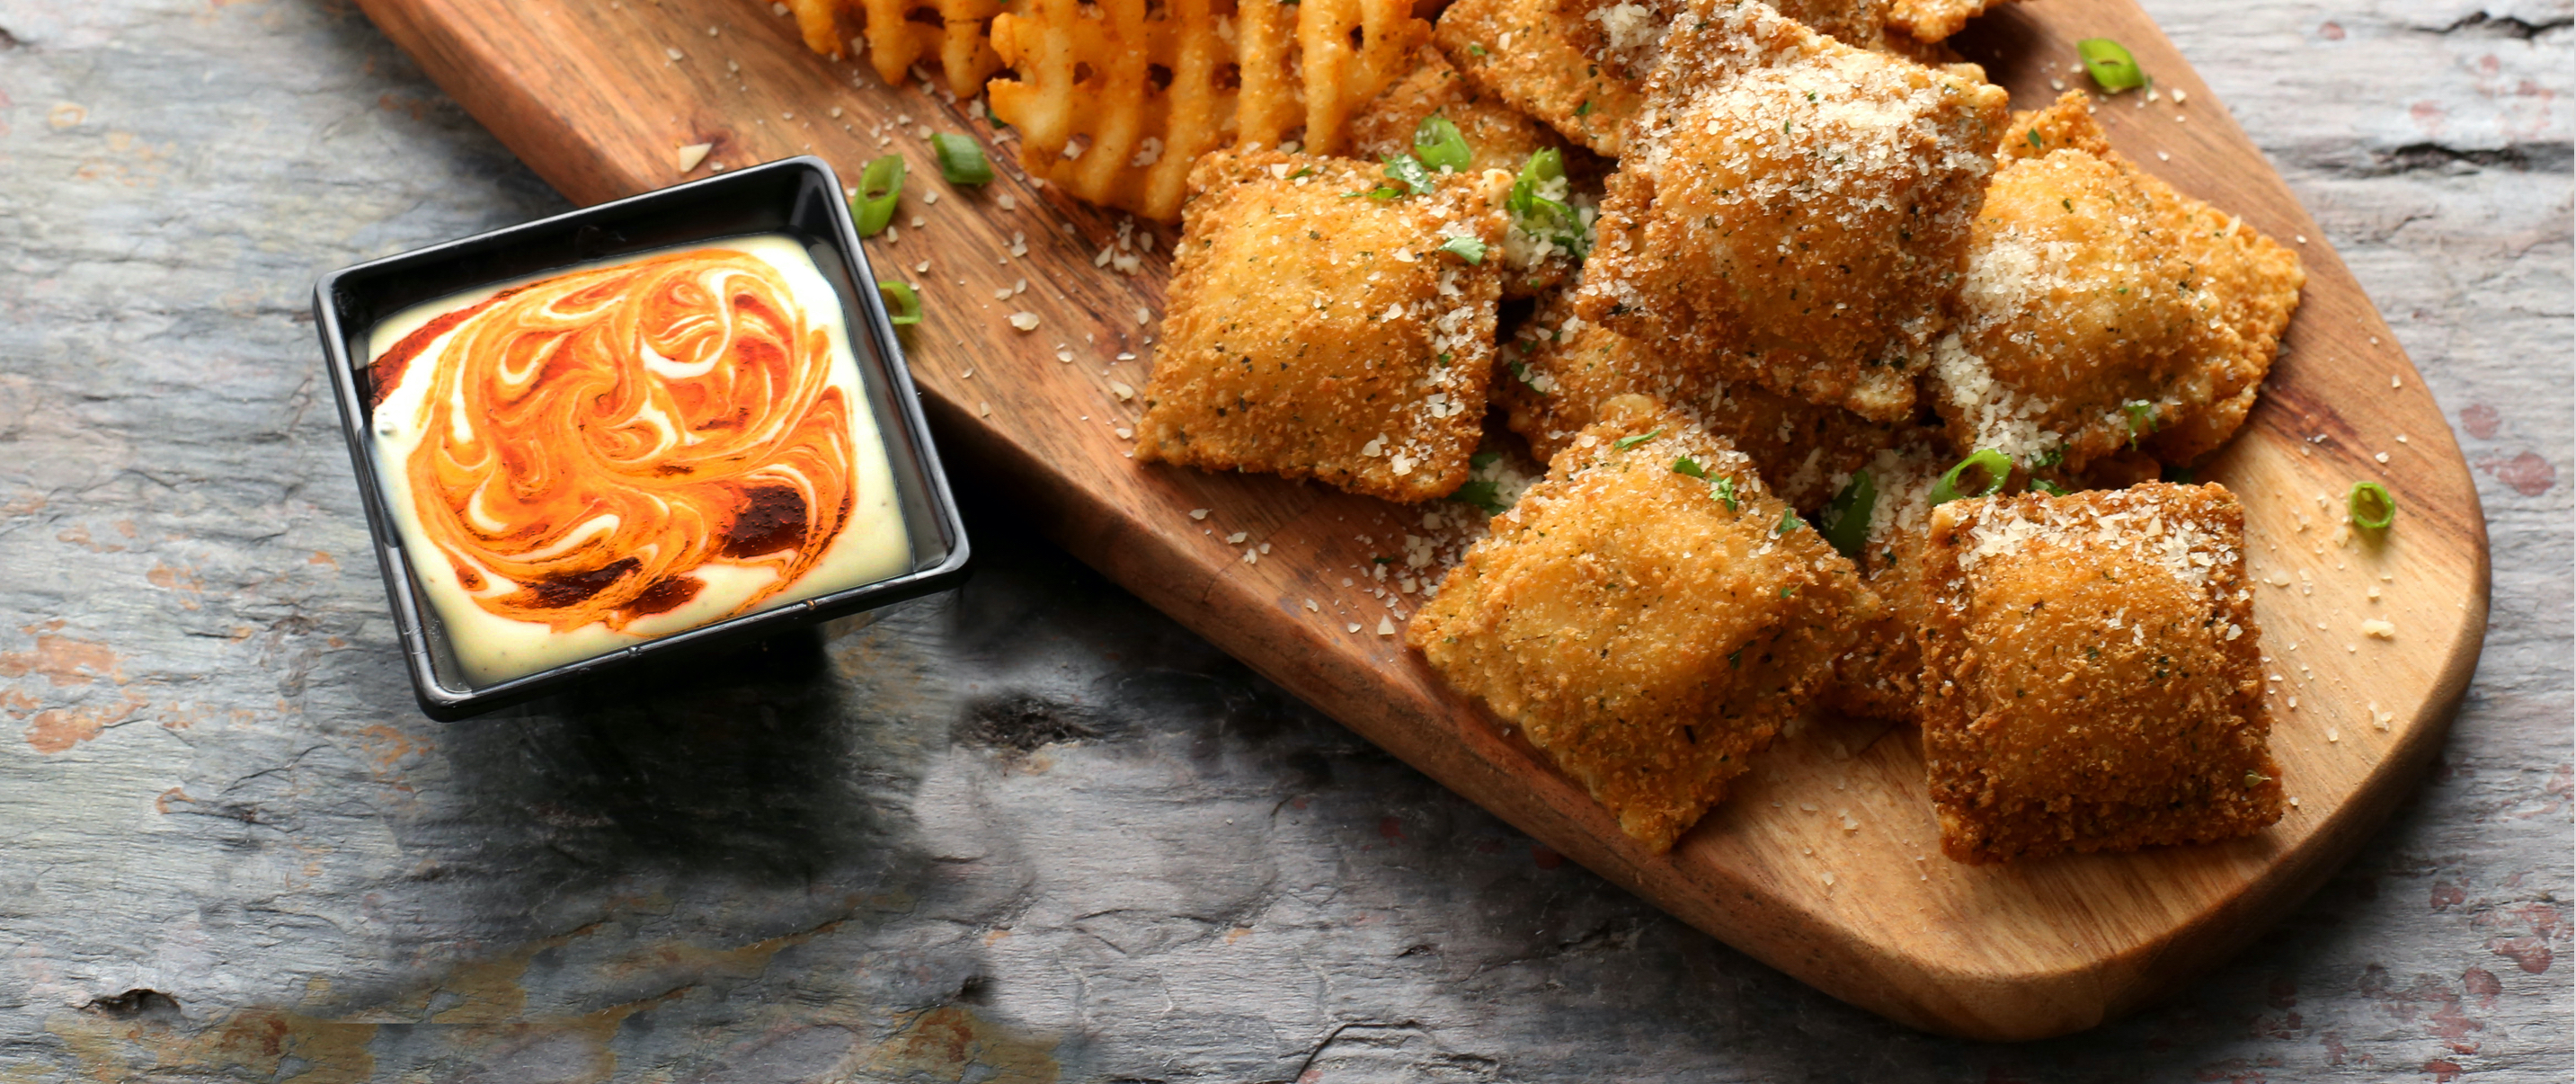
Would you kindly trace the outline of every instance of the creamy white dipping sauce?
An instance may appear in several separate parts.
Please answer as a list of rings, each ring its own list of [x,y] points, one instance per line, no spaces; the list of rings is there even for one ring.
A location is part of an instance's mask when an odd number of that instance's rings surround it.
[[[413,575],[437,612],[453,654],[471,683],[483,687],[711,623],[893,577],[912,561],[886,449],[869,406],[838,297],[802,246],[785,235],[763,235],[660,250],[502,283],[420,304],[376,326],[368,344],[378,400],[369,420],[381,488]],[[488,306],[441,329],[432,322],[490,302]],[[385,362],[418,331],[407,361]],[[609,279],[640,268],[622,295]],[[687,304],[693,283],[707,304]],[[826,537],[816,521],[838,518]]]

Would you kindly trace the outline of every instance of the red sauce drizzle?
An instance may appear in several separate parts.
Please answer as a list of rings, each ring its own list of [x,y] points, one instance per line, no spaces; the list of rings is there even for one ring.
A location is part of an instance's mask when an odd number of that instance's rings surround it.
[[[472,592],[496,578],[516,589],[474,596],[492,614],[567,631],[600,622],[613,629],[691,602],[706,584],[691,573],[711,563],[773,567],[776,577],[732,613],[746,612],[803,577],[836,538],[854,506],[850,404],[828,381],[831,365],[828,334],[805,320],[785,279],[771,264],[739,251],[702,249],[556,276],[441,316],[397,343],[371,366],[374,403],[381,405],[433,339],[455,332],[414,419],[425,437],[405,465],[422,527]]]

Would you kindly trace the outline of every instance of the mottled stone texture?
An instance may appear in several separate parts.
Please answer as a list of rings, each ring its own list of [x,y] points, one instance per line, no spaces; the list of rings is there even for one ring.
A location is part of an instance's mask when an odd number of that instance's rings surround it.
[[[2349,257],[2457,423],[2489,511],[2497,573],[2492,637],[2437,772],[2355,862],[2260,943],[2167,1005],[2075,1038],[2007,1048],[1928,1038],[1828,1000],[1611,888],[1381,754],[982,508],[983,573],[961,594],[714,666],[708,679],[593,693],[473,723],[435,725],[411,708],[305,311],[318,271],[563,207],[345,4],[324,0],[0,1],[0,831],[0,1079],[1257,1081],[1542,1080],[2564,1080],[2569,1069],[2570,609],[2570,5],[2565,1],[2149,2]]]

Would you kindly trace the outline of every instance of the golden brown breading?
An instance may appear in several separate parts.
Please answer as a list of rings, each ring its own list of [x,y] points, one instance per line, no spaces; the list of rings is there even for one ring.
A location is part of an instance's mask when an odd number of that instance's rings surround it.
[[[1434,42],[1476,83],[1601,155],[1620,155],[1625,131],[1642,104],[1644,81],[1658,61],[1660,44],[1673,12],[1685,7],[1682,0],[1460,0],[1444,12]],[[1948,49],[1887,32],[1888,0],[1780,0],[1772,5],[1781,14],[1855,47],[1899,54],[1929,65],[1958,60]]]
[[[1939,42],[1958,32],[1968,20],[2008,0],[1892,0],[1886,21],[1889,26],[1923,42]]]
[[[1824,705],[1843,714],[1912,721],[1920,714],[1921,638],[1930,617],[1922,582],[1923,558],[1929,535],[1931,490],[1953,462],[1931,448],[1930,433],[1917,431],[1904,447],[1883,449],[1865,468],[1874,494],[1865,545],[1856,561],[1864,581],[1885,603],[1880,617],[1859,626],[1853,646],[1835,659],[1835,679],[1823,698]],[[1830,483],[1837,497],[1851,479],[1837,476]]]
[[[1608,157],[1620,155],[1625,127],[1638,108],[1641,74],[1628,75],[1588,59],[1569,36],[1556,0],[1458,0],[1444,11],[1434,28],[1433,43],[1465,77],[1504,102],[1552,126],[1570,140]]]
[[[1516,173],[1537,150],[1569,146],[1553,129],[1472,85],[1434,48],[1419,49],[1416,67],[1351,118],[1349,131],[1352,156],[1371,161],[1414,151],[1413,136],[1421,121],[1436,114],[1455,123],[1473,155],[1468,172],[1495,169]]]
[[[1851,567],[1762,485],[1741,453],[1640,396],[1608,403],[1602,421],[1579,436],[1447,577],[1437,596],[1411,619],[1406,638],[1454,688],[1480,698],[1615,815],[1625,833],[1655,851],[1665,850],[1712,805],[1830,673],[1830,659],[1851,641],[1850,624],[1873,617],[1878,604]],[[1675,470],[1686,459],[1704,478]]]
[[[1517,174],[1536,151],[1553,148],[1568,156],[1569,174],[1580,176],[1598,173],[1598,160],[1582,149],[1572,147],[1551,128],[1470,84],[1433,48],[1418,50],[1419,65],[1351,119],[1350,136],[1353,156],[1373,161],[1414,152],[1413,134],[1423,120],[1436,114],[1454,123],[1473,154],[1469,173],[1492,169]],[[1543,251],[1524,244],[1507,244],[1501,251],[1507,270],[1502,279],[1505,297],[1530,297],[1563,283],[1577,264],[1571,254],[1549,245]]]
[[[1586,319],[1717,362],[1722,375],[1890,422],[1906,420],[1914,406],[1914,372],[1928,359],[1958,281],[1998,136],[2007,120],[2005,92],[1989,83],[1826,39],[1750,0],[1692,0],[1692,20],[1666,38],[1664,63],[1647,82],[1653,123],[1639,122],[1629,154],[1610,180],[1576,305]]]
[[[1552,457],[1596,418],[1599,405],[1620,395],[1641,394],[1679,411],[1751,458],[1769,486],[1801,511],[1814,512],[1840,488],[1836,478],[1871,463],[1881,450],[1897,446],[1911,428],[1882,425],[1843,409],[1778,394],[1748,380],[1724,381],[1712,363],[1652,346],[1573,315],[1561,295],[1545,303],[1502,352],[1507,369],[1497,376],[1510,427],[1542,458]]]
[[[1379,199],[1366,195],[1382,186],[1402,186],[1369,163],[1297,155],[1219,152],[1195,165],[1165,321],[1137,430],[1137,458],[1317,478],[1352,491],[1408,502],[1444,496],[1465,480],[1485,409],[1499,288],[1491,259],[1475,266],[1440,247],[1451,237],[1474,237],[1490,251],[1501,242],[1500,174],[1439,177],[1435,193]]]
[[[2071,92],[2050,110],[2016,119],[1975,229],[1954,332],[1937,347],[1932,393],[1959,453],[1996,447],[2023,464],[2081,474],[2100,457],[2141,445],[2166,462],[2187,463],[2217,448],[2241,424],[2295,305],[2304,273],[2287,250],[2111,154],[2081,92]]]
[[[2283,792],[2268,746],[2259,646],[2243,552],[2243,507],[2223,487],[2149,484],[2127,490],[1960,500],[1933,510],[1925,583],[1932,619],[1925,641],[1924,747],[1946,855],[1970,863],[2227,838],[2251,833],[2281,817]]]

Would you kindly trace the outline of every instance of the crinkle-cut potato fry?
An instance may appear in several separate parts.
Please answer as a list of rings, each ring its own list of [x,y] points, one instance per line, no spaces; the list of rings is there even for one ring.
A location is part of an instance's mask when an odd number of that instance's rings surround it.
[[[1569,140],[1604,156],[1621,154],[1625,128],[1640,106],[1640,79],[1587,59],[1568,33],[1553,0],[1457,0],[1441,14],[1432,39],[1446,58],[1471,82],[1511,106],[1550,125]]]
[[[1610,179],[1576,305],[1585,319],[1719,363],[1721,374],[1890,423],[1907,419],[1915,406],[1914,373],[1929,361],[1963,270],[1970,233],[2008,116],[2005,92],[1964,69],[1936,69],[1833,41],[1750,0],[1695,0],[1667,39],[1622,167]]]
[[[1654,851],[1665,851],[1711,807],[1827,678],[1832,658],[1851,641],[1851,623],[1874,616],[1878,603],[1853,569],[1760,482],[1749,460],[1687,420],[1639,396],[1606,404],[1603,421],[1585,431],[1466,554],[1406,627],[1407,640],[1451,686],[1481,700],[1610,811],[1624,833]],[[1674,470],[1685,459],[1705,478]]]
[[[1234,51],[1221,13],[1226,0],[1023,0],[1023,6],[994,20],[993,43],[1017,75],[993,79],[987,91],[992,114],[1019,130],[1022,167],[1093,204],[1116,207],[1164,222],[1179,220],[1190,167],[1201,154],[1223,144],[1230,135],[1237,94]]]
[[[2190,463],[2221,446],[2241,424],[2271,363],[2305,277],[2294,254],[2233,218],[2181,194],[2108,149],[2082,92],[2069,92],[2056,106],[2013,124],[1974,231],[1953,331],[1936,348],[1929,389],[1957,452],[1995,447],[2025,466],[2079,476],[2112,457],[2142,449],[2165,463]]]
[[[2223,839],[2257,832],[2283,815],[2281,773],[2269,751],[2261,651],[2245,564],[2242,505],[2224,487],[2149,483],[2126,490],[1959,500],[1933,510],[1924,582],[1932,617],[1925,640],[1923,745],[1945,855],[1968,864]]]
[[[1885,603],[1880,617],[1859,624],[1854,644],[1834,660],[1835,678],[1821,700],[1827,708],[1846,715],[1907,721],[1919,719],[1921,699],[1921,638],[1931,617],[1922,584],[1922,558],[1928,542],[1932,489],[1953,460],[1934,451],[1928,433],[1917,430],[1902,446],[1883,449],[1865,466],[1876,494],[1864,545],[1856,562],[1866,583]],[[1839,494],[1848,477],[1837,476],[1828,483]]]
[[[1598,418],[1601,405],[1622,395],[1643,395],[1683,414],[1751,458],[1769,486],[1801,511],[1814,512],[1839,491],[1844,477],[1912,438],[1912,427],[1886,426],[1835,406],[1821,405],[1773,392],[1752,381],[1722,379],[1714,363],[1660,348],[1575,316],[1561,294],[1546,301],[1503,349],[1504,362],[1521,366],[1498,378],[1509,426],[1529,443],[1534,455],[1551,458]]]
[[[845,49],[863,54],[885,83],[899,85],[913,64],[934,58],[950,91],[962,97],[972,97],[1003,64],[991,41],[990,26],[1003,9],[1003,0],[788,0],[804,43],[814,52],[838,59]]]
[[[1240,9],[1237,39],[1242,76],[1239,140],[1246,145],[1276,148],[1295,141],[1306,154],[1341,154],[1348,147],[1350,117],[1416,66],[1415,51],[1431,39],[1431,23],[1414,15],[1412,0],[1304,0],[1285,4],[1272,0],[1244,0]]]
[[[1374,163],[1268,151],[1211,153],[1195,167],[1167,308],[1137,431],[1137,459],[1313,478],[1356,492],[1408,503],[1446,496],[1465,481],[1479,440],[1491,373],[1499,286],[1493,260],[1472,264],[1443,246],[1462,236],[1493,250],[1504,231],[1499,203],[1511,180],[1502,173],[1438,177],[1433,193],[1373,199],[1367,193],[1393,184]]]

